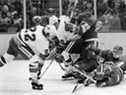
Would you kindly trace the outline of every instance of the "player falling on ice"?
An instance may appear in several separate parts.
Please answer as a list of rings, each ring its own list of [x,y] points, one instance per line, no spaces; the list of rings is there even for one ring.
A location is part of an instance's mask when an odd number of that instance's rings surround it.
[[[5,66],[3,65],[7,64],[15,58],[18,54],[22,55],[22,57],[28,58],[30,63],[29,66],[30,77],[31,83],[33,89],[41,90],[43,89],[43,85],[40,83],[39,82],[39,77],[38,79],[40,72],[41,74],[41,69],[43,66],[45,58],[46,60],[47,54],[44,52],[47,51],[49,47],[49,43],[50,37],[51,35],[48,33],[55,33],[56,30],[53,24],[59,20],[55,17],[50,17],[50,21],[49,22],[50,26],[46,27],[41,26],[40,23],[40,18],[36,18],[39,19],[37,25],[29,29],[23,29],[15,36],[11,38],[9,42],[9,46],[7,52],[0,57],[0,67]]]

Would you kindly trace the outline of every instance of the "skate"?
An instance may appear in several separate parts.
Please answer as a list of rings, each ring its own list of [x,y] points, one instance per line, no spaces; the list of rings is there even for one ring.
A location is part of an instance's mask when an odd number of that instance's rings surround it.
[[[32,88],[34,90],[43,90],[43,84],[39,84],[34,82],[31,82]]]

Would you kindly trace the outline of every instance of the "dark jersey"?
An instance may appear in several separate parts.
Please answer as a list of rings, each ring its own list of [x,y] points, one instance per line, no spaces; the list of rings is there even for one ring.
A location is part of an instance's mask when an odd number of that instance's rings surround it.
[[[84,49],[86,50],[83,50],[83,55],[82,53],[80,57],[75,63],[76,65],[77,63],[80,68],[81,69],[85,70],[87,72],[91,72],[95,69],[96,69],[98,65],[97,61],[97,57],[96,52],[95,50],[88,49]]]
[[[85,32],[83,30],[81,26],[80,27],[79,35],[82,37],[80,39],[76,40],[75,44],[73,46],[70,50],[69,53],[79,53],[79,54],[83,52],[83,48],[84,49],[88,46],[90,42],[86,42],[86,40],[97,38],[98,36],[97,32],[95,30],[95,26],[90,26],[92,27]]]
[[[124,78],[123,71],[118,67],[114,64],[109,65],[111,64],[105,64],[101,66],[103,66],[103,68],[102,73],[98,72],[101,71],[98,69],[102,69],[100,67],[101,65],[98,66],[96,70],[96,73],[95,78],[97,82],[96,85],[101,87],[104,86],[111,86],[119,84],[123,79]]]
[[[118,58],[114,58],[113,54],[111,50],[105,50],[101,52],[101,58],[102,56],[105,60],[106,61],[110,61],[117,62],[121,60]]]

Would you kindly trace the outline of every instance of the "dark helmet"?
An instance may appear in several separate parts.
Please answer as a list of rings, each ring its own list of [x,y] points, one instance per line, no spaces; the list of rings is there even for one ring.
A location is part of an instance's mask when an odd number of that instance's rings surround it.
[[[78,23],[87,22],[90,26],[94,24],[96,22],[96,18],[95,20],[90,12],[86,12],[84,13],[79,14],[78,21]]]
[[[114,46],[113,49],[113,56],[116,58],[118,58],[122,56],[123,52],[123,47],[116,45],[118,46]]]
[[[123,51],[123,47],[117,45],[113,47],[113,51],[116,52]]]

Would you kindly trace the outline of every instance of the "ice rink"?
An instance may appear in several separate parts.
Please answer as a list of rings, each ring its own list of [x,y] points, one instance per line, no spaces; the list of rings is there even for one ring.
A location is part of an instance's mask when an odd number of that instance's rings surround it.
[[[97,88],[93,85],[89,87],[81,87],[76,93],[72,94],[72,91],[75,85],[75,81],[62,81],[61,76],[63,75],[63,71],[60,68],[56,62],[53,62],[53,63],[49,69],[42,78],[41,81],[44,85],[44,90],[42,91],[35,91],[31,89],[31,86],[28,79],[29,74],[28,69],[28,61],[15,61],[1,68],[0,69],[0,95],[126,95],[126,80],[121,83],[120,85],[112,87],[102,88]],[[44,68],[48,65],[49,61],[48,61],[44,64],[46,64]]]

